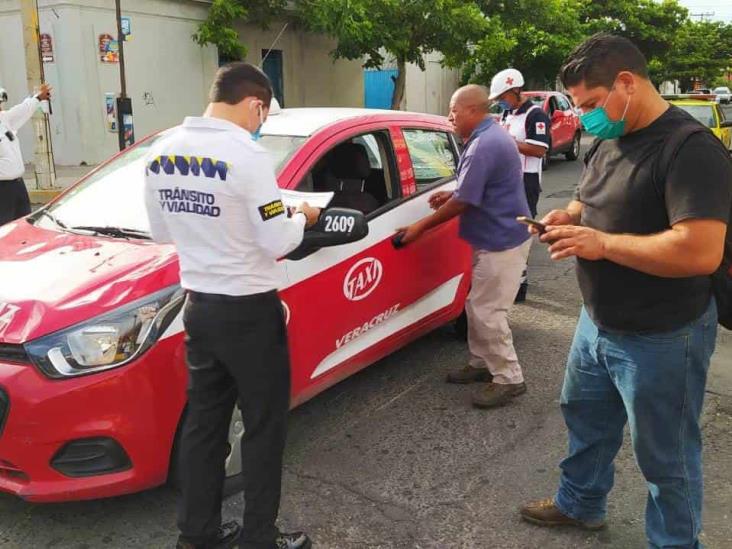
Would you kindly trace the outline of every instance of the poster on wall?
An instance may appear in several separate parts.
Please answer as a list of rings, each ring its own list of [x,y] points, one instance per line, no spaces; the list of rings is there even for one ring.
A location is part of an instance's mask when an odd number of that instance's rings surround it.
[[[116,100],[116,93],[106,93],[105,98],[106,114],[105,119],[108,132],[117,132],[117,123]]]
[[[132,40],[131,29],[131,21],[130,17],[121,17],[121,29],[124,41],[128,41]]]
[[[41,55],[43,63],[54,63],[53,44],[51,35],[43,33],[45,34],[40,34],[39,40],[40,42]]]
[[[103,63],[119,63],[119,46],[117,40],[115,40],[111,34],[100,34],[98,38],[98,44],[100,60]]]

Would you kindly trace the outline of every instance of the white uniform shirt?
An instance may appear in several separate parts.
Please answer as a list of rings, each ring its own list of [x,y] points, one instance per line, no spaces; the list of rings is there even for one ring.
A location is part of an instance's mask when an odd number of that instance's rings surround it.
[[[22,177],[25,170],[20,144],[17,134],[18,130],[32,117],[40,102],[35,96],[26,99],[21,103],[7,110],[0,111],[0,181],[14,180]],[[10,137],[6,133],[12,134],[12,141]]]
[[[549,148],[550,133],[550,121],[541,107],[526,102],[517,109],[512,111],[506,111],[502,117],[501,123],[517,141]],[[523,173],[536,173],[541,175],[542,169],[542,158],[524,155],[520,153]]]
[[[178,251],[182,287],[197,292],[238,296],[260,293],[280,288],[284,280],[284,266],[276,261],[297,247],[302,241],[306,217],[300,213],[288,219],[281,197],[269,153],[254,141],[249,133],[231,122],[209,117],[187,117],[182,125],[167,132],[152,145],[146,159],[145,201],[153,239],[159,242],[173,242]]]

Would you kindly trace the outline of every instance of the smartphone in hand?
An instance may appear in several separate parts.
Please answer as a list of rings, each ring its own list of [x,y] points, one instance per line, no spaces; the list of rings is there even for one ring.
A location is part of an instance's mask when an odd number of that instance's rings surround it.
[[[515,219],[520,223],[522,223],[528,226],[534,227],[538,230],[539,234],[544,234],[546,231],[546,225],[534,219],[524,216],[519,216]]]

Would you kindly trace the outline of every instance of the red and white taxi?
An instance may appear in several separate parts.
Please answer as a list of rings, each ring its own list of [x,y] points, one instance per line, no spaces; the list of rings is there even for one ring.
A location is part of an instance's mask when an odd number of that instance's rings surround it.
[[[175,452],[176,436],[186,409],[186,379],[181,312],[184,296],[179,286],[177,258],[173,247],[150,242],[143,201],[143,159],[155,135],[105,163],[50,204],[26,218],[0,227],[0,490],[31,501],[57,501],[105,497],[142,490],[165,483]],[[333,191],[332,206],[362,211],[368,224],[368,234],[357,241],[335,246],[320,235],[325,246],[301,248],[285,259],[288,280],[280,295],[286,309],[292,358],[292,406],[296,406],[425,333],[462,315],[470,277],[470,252],[458,238],[456,220],[437,228],[415,243],[397,249],[392,240],[395,230],[429,213],[428,198],[434,190],[454,188],[458,148],[447,121],[443,117],[399,112],[346,109],[285,109],[265,123],[261,143],[275,155],[280,188],[306,192]],[[235,448],[244,428],[236,411],[230,429],[230,445]],[[241,470],[238,452],[230,453],[226,474],[233,480]]]

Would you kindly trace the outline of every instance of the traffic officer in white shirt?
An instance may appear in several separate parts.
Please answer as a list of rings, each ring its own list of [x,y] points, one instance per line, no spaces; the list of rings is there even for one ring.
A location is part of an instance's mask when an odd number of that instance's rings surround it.
[[[303,533],[281,534],[275,526],[280,500],[282,462],[290,392],[290,370],[284,310],[277,292],[283,281],[281,258],[301,244],[304,229],[317,221],[320,211],[303,203],[289,219],[276,182],[273,162],[268,152],[256,143],[261,125],[267,117],[272,96],[271,82],[261,70],[246,63],[233,63],[220,68],[210,91],[210,104],[202,117],[187,117],[182,125],[165,133],[151,147],[146,162],[146,204],[153,240],[177,246],[182,287],[189,292],[184,314],[189,382],[187,412],[181,438],[180,481],[182,492],[178,515],[179,536],[178,549],[240,546],[247,549],[308,548],[312,543]],[[221,525],[221,509],[228,431],[234,405],[238,400],[246,430],[241,447],[245,505],[242,528],[235,521]]]
[[[0,87],[0,226],[31,213],[30,199],[24,182],[22,178],[25,168],[17,132],[32,116],[39,106],[40,101],[49,99],[52,88],[46,84],[42,84],[38,93],[26,99],[21,103],[5,111],[2,105],[8,101],[7,92]]]
[[[511,68],[498,72],[491,81],[490,99],[496,101],[503,108],[501,123],[516,140],[522,163],[525,191],[532,217],[536,218],[538,201],[541,189],[542,160],[550,146],[550,119],[541,107],[522,97],[521,92],[525,82],[522,73],[516,69]],[[528,280],[527,271],[524,271],[516,301],[521,302],[525,301],[528,288]]]

